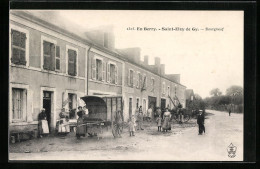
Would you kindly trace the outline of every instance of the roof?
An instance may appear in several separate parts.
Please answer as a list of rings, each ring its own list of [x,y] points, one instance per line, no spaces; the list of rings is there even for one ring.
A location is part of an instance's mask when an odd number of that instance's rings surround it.
[[[95,41],[88,38],[85,33],[90,30],[86,30],[82,28],[82,26],[76,24],[72,24],[68,21],[65,21],[61,19],[62,16],[58,13],[51,10],[49,10],[47,14],[46,11],[36,10],[10,10],[10,14],[12,14],[35,23],[59,33],[76,40],[81,42],[82,43],[98,49],[117,58],[121,60],[126,61],[136,66],[151,72],[168,80],[184,87],[187,87],[167,77],[167,73],[166,75],[161,75],[154,70],[154,65],[145,65],[141,64],[144,62],[137,63],[125,56],[123,53],[118,50],[109,49],[96,43],[95,42]],[[71,32],[71,30],[76,30],[78,31]]]
[[[193,95],[194,97],[194,94],[193,89],[186,89],[185,92],[186,99],[189,98],[191,98],[189,97]]]

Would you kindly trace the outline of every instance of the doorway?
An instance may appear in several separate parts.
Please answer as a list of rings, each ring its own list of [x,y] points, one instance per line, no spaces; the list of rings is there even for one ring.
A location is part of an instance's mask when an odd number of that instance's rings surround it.
[[[156,110],[156,97],[154,97],[148,96],[148,107],[151,107],[152,109],[152,119],[154,119],[154,113]]]
[[[132,98],[129,98],[129,120],[131,118],[132,114]]]
[[[47,91],[43,91],[43,107],[45,110],[47,118],[49,130],[51,126],[51,116],[52,104],[52,100],[51,95],[52,97],[52,92]]]
[[[161,99],[161,110],[164,111],[165,111],[166,105],[166,99]]]

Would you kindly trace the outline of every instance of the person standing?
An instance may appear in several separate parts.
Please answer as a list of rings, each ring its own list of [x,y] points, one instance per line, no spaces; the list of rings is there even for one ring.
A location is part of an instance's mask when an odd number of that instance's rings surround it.
[[[143,120],[143,115],[142,111],[139,111],[138,118],[138,129],[136,130],[145,130],[142,128]],[[140,109],[139,108],[139,110],[140,110]]]
[[[158,116],[162,114],[162,113],[160,108],[158,106],[156,109],[156,113],[155,118],[160,117]]]
[[[198,135],[202,135],[203,131],[205,133],[204,119],[204,115],[202,115],[202,110],[199,110],[199,114],[197,118],[197,123],[199,128],[199,132]]]
[[[77,113],[78,117],[79,117],[77,121],[77,125],[76,136],[79,140],[80,136],[84,136],[85,138],[86,130],[86,125],[84,124],[83,117],[83,113],[82,108],[80,105],[78,108],[79,111]]]
[[[163,121],[162,128],[164,132],[168,132],[166,131],[171,130],[171,123],[170,125],[171,114],[166,107],[163,117]]]
[[[231,116],[231,109],[229,109],[229,116]]]
[[[114,116],[115,120],[115,121],[117,128],[117,130],[115,130],[119,133],[117,133],[119,138],[120,136],[121,138],[121,135],[123,123],[121,112],[120,110],[118,112],[117,110],[115,117]]]
[[[49,134],[49,129],[47,120],[47,116],[45,110],[45,108],[43,108],[39,114],[38,117],[39,124],[38,122],[39,135],[40,139],[43,135],[48,134]]]
[[[128,124],[130,136],[136,136],[134,135],[136,123],[135,122],[135,117],[133,114],[132,117],[130,117]]]
[[[147,111],[147,121],[149,121],[150,123],[151,119],[152,111],[151,105]]]
[[[161,131],[162,119],[160,114],[159,116],[156,120],[158,128],[158,131]]]

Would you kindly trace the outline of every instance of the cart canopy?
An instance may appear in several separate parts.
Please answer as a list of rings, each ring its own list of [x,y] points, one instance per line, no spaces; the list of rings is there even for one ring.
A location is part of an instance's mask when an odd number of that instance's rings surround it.
[[[106,103],[103,98],[96,96],[83,96],[85,97],[81,97],[81,98],[85,103],[89,113],[89,118],[96,118],[104,120],[107,120],[107,108]]]

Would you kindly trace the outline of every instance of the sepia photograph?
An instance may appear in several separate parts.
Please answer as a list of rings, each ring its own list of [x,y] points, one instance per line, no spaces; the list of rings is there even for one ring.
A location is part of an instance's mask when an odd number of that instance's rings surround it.
[[[244,10],[217,10],[92,10],[21,10],[9,9],[9,59],[8,142],[9,161],[79,161],[232,161],[244,161]]]

